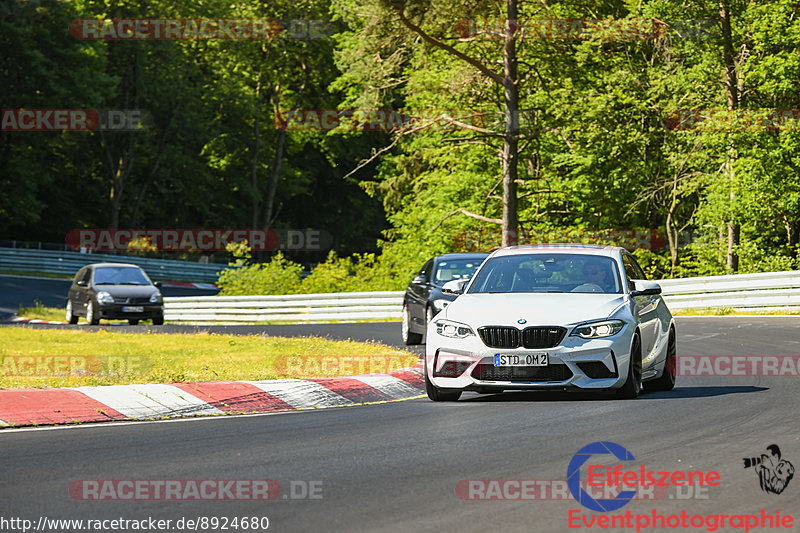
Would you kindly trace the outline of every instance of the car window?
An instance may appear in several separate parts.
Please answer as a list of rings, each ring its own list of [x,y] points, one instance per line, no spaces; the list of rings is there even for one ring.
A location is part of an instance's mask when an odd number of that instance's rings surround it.
[[[89,267],[84,267],[83,271],[80,278],[79,277],[79,281],[84,281],[88,284],[90,282],[91,278],[92,269]]]
[[[628,255],[629,259],[630,259],[634,274],[636,277],[636,279],[644,280],[648,279],[645,273],[636,260],[632,255]]]
[[[585,254],[521,254],[517,255],[495,257],[487,261],[470,286],[469,293],[488,293],[501,292],[515,293],[538,292],[563,293],[622,293],[622,287],[616,261],[609,257]]]
[[[642,270],[629,254],[623,252],[622,258],[625,272],[626,280],[631,291],[635,289],[635,285],[633,280],[638,279],[646,279],[646,278]]]
[[[135,267],[102,267],[95,269],[94,280],[95,285],[105,284],[112,285],[149,285],[150,283],[141,270]]]
[[[433,267],[433,260],[429,260],[423,267],[420,273],[420,274],[424,276],[426,282],[430,281]]]
[[[463,279],[470,279],[475,272],[482,263],[484,258],[476,259],[465,259],[443,260],[438,263],[434,277],[434,281],[437,285],[441,285],[449,281]]]

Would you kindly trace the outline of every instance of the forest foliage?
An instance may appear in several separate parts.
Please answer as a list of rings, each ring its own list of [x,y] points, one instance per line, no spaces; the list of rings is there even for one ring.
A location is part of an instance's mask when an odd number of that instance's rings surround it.
[[[503,73],[506,2],[450,0],[312,0],[238,3],[178,0],[11,0],[0,5],[0,92],[3,109],[146,109],[154,119],[146,130],[132,133],[0,132],[0,239],[60,240],[72,228],[123,227],[324,228],[334,236],[334,249],[313,254],[289,253],[253,259],[219,280],[229,294],[401,289],[431,255],[452,252],[495,247],[503,208],[504,89],[486,71]],[[518,19],[529,23],[515,41],[519,121],[516,186],[519,235],[533,241],[557,234],[595,239],[614,230],[641,230],[660,236],[658,249],[635,251],[650,275],[657,278],[797,269],[800,223],[800,7],[790,0],[575,0],[517,1]],[[326,22],[324,35],[302,38],[285,35],[263,40],[75,40],[67,29],[73,19],[114,17],[271,19]],[[277,127],[275,119],[294,109],[364,110],[417,118],[404,127],[353,128]],[[573,25],[618,28],[601,36],[569,35]],[[300,263],[321,265],[304,279]],[[544,39],[534,29],[547,27]]]

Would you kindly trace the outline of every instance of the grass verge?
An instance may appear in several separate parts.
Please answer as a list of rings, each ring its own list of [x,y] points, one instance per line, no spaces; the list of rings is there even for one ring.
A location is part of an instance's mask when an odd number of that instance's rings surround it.
[[[793,308],[789,308],[785,310],[738,310],[728,307],[716,308],[694,309],[672,311],[673,316],[719,316],[736,315],[759,316],[784,315],[800,315],[800,309]]]
[[[21,306],[17,313],[18,316],[32,319],[51,321],[57,321],[61,322],[65,321],[65,309],[53,307],[46,307],[42,305],[41,301],[35,299],[34,306],[30,307]]]
[[[333,377],[369,373],[382,373],[410,366],[419,361],[416,355],[381,344],[350,341],[336,341],[314,337],[288,338],[259,335],[247,336],[219,335],[206,333],[178,334],[109,332],[104,330],[93,332],[12,327],[2,329],[3,344],[0,348],[0,388],[54,387],[231,380],[258,380],[288,378]]]

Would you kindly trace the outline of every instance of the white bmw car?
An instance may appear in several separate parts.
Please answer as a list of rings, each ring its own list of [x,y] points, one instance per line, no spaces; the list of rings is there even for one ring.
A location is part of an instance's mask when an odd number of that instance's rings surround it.
[[[427,329],[425,372],[427,394],[433,401],[456,401],[463,391],[500,392],[507,390],[562,389],[612,392],[618,398],[636,398],[641,391],[643,381],[647,390],[671,390],[675,383],[676,334],[674,321],[661,296],[661,286],[647,279],[633,256],[625,248],[571,245],[509,247],[497,250],[487,258],[471,280],[455,280],[445,285],[445,289],[459,294],[456,300],[434,317]]]

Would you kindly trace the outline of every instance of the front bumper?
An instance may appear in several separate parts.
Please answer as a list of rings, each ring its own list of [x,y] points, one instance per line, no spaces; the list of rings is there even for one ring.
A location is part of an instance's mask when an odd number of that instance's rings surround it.
[[[98,318],[105,319],[150,319],[163,317],[163,304],[118,304],[101,304],[96,306]],[[123,310],[129,307],[141,307],[143,311],[137,311],[133,312]]]
[[[434,328],[429,328],[425,362],[428,379],[438,388],[482,391],[495,390],[569,389],[584,390],[616,389],[623,385],[627,377],[633,333],[632,324],[626,324],[622,331],[609,338],[587,339],[569,335],[572,326],[560,344],[552,348],[534,349],[519,348],[511,349],[487,347],[477,335],[456,339],[439,335]],[[548,365],[544,367],[494,367],[494,354],[530,354],[543,352],[548,354]]]

